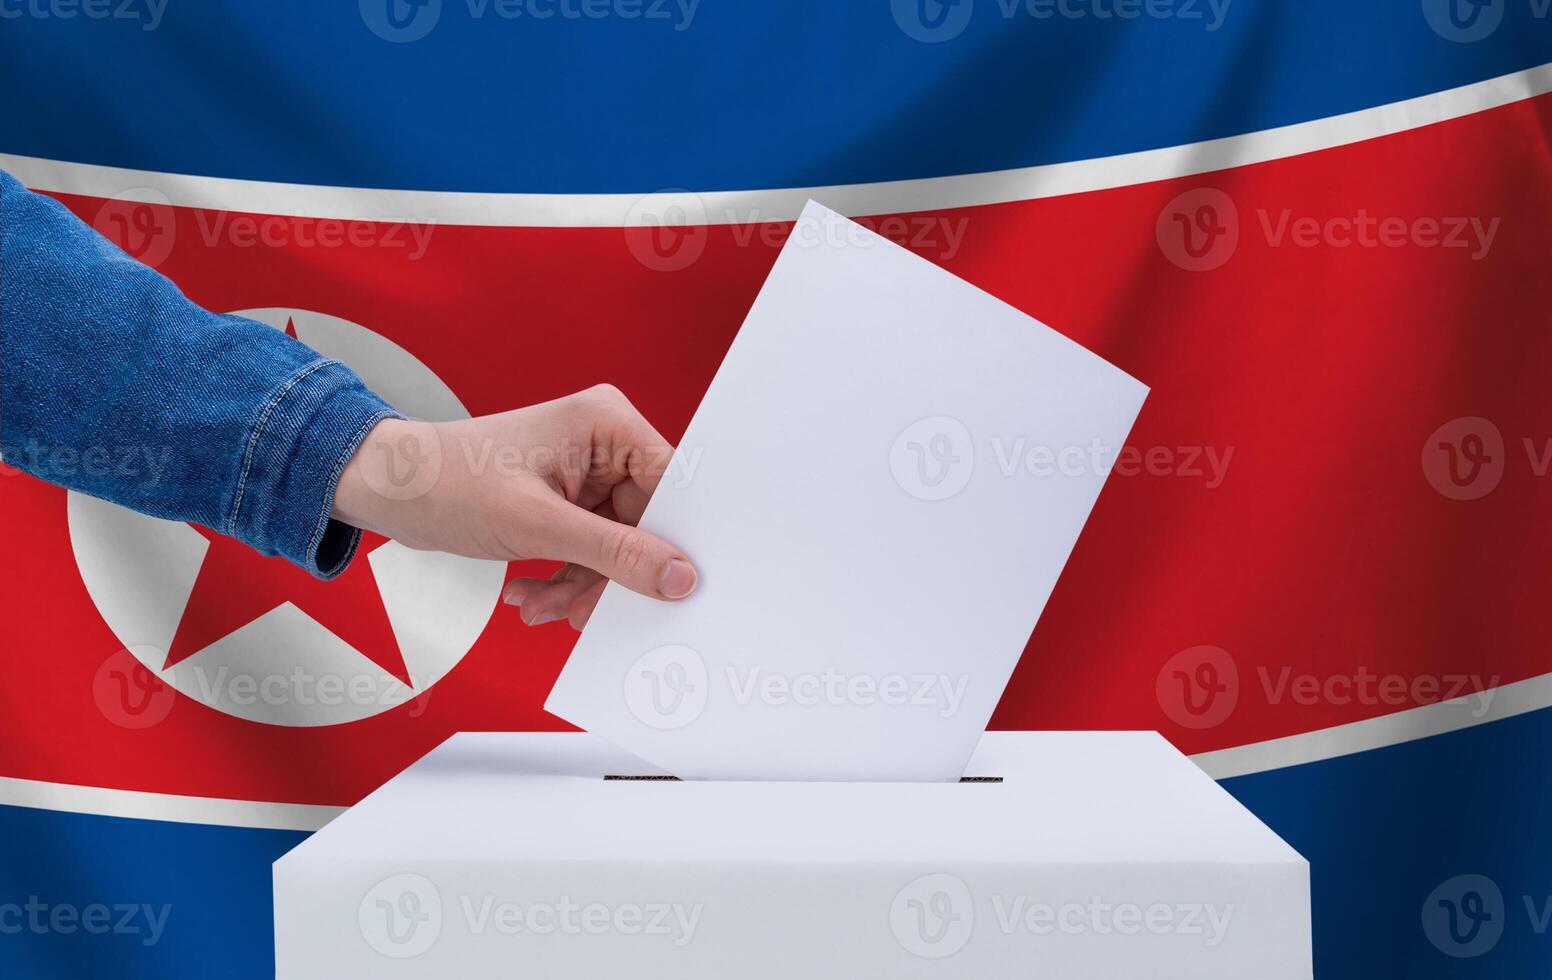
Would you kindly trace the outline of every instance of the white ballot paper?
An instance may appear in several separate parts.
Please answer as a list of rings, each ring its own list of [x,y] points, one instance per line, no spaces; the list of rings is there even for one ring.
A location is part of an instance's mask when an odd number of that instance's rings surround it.
[[[1146,397],[1147,387],[1079,345],[928,261],[811,201],[801,216],[705,396],[640,524],[682,548],[700,571],[699,588],[687,601],[663,603],[609,584],[546,703],[547,710],[684,779],[946,781],[960,778]]]

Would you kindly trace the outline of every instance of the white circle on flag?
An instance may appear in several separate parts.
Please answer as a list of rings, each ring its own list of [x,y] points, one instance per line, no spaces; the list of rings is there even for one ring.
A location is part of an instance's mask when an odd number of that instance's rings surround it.
[[[278,604],[167,668],[166,659],[211,544],[189,524],[146,516],[89,495],[68,493],[67,520],[75,560],[88,593],[113,634],[157,678],[184,695],[232,716],[267,724],[308,727],[348,723],[378,714],[418,697],[448,673],[472,647],[497,607],[506,572],[506,563],[412,550],[391,540],[355,561],[368,563],[411,684],[404,683],[290,601]],[[339,359],[358,373],[366,384],[405,414],[434,422],[470,417],[460,400],[428,367],[399,345],[349,320],[304,310],[268,308],[234,312],[281,330],[291,323],[298,338],[325,356]]]

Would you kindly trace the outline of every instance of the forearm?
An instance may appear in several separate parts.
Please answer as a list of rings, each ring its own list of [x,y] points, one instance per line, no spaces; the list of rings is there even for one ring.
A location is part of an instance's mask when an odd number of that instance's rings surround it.
[[[198,523],[327,575],[342,567],[355,541],[353,531],[328,522],[336,480],[356,445],[376,421],[395,413],[349,371],[274,329],[247,319],[210,313],[189,302],[169,280],[129,258],[50,198],[30,193],[0,171],[0,447],[6,463],[43,479],[160,517]]]

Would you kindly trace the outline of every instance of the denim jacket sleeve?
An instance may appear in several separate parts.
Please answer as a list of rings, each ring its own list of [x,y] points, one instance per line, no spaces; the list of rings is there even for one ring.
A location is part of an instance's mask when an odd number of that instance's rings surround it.
[[[326,579],[342,572],[355,552],[361,532],[330,519],[335,486],[345,464],[372,425],[397,413],[346,368],[265,324],[200,309],[157,272],[133,260],[51,198],[29,192],[10,175],[0,170],[0,453],[4,463],[45,480],[165,519],[197,523],[245,542],[264,554],[281,556]]]

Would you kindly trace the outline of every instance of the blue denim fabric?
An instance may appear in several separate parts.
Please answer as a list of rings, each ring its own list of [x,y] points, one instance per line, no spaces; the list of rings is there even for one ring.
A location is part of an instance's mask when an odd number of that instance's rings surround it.
[[[29,192],[10,175],[0,170],[0,452],[5,463],[44,480],[166,519],[197,523],[245,542],[264,554],[281,556],[326,579],[342,572],[355,552],[361,533],[329,518],[336,484],[343,467],[371,426],[397,413],[341,363],[327,359],[274,328],[247,319],[210,313],[193,304],[167,279],[123,253],[51,198]]]

